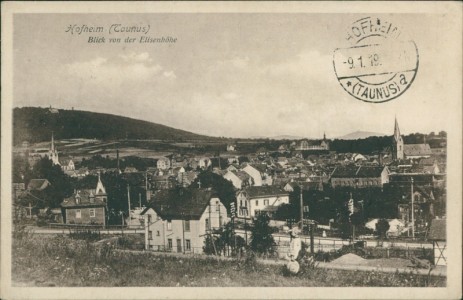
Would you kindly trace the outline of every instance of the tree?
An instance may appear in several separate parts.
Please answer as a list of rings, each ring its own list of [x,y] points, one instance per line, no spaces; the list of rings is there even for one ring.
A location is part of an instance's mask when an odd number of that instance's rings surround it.
[[[380,238],[386,238],[387,236],[387,231],[388,231],[390,227],[389,222],[385,219],[379,219],[375,226],[377,234],[378,234]]]
[[[254,221],[252,230],[251,231],[251,241],[250,245],[251,249],[257,253],[263,254],[267,254],[273,252],[273,250],[276,245],[272,234],[274,231],[269,225],[270,219],[268,215],[264,214],[260,214]]]
[[[221,176],[210,171],[207,170],[200,173],[190,186],[194,188],[198,188],[200,182],[201,188],[211,188],[217,192],[218,196],[223,204],[224,204],[228,211],[230,210],[230,204],[236,200],[236,197],[234,187],[232,183]]]
[[[50,186],[44,191],[44,201],[45,199],[44,207],[53,207],[51,208],[59,207],[64,198],[68,197],[72,195],[72,189],[70,177],[65,174],[61,169],[60,165],[53,165],[52,161],[45,157],[38,161],[35,165],[33,169],[31,178],[46,179],[50,182]]]

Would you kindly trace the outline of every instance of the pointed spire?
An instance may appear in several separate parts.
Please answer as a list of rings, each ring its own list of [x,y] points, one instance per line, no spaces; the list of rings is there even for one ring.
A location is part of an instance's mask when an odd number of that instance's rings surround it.
[[[395,118],[395,122],[394,133],[394,137],[396,141],[400,140],[401,136],[399,127],[398,122],[396,116]]]
[[[324,131],[323,137],[323,141],[326,141],[326,133]]]
[[[95,192],[96,195],[101,194],[106,194],[106,192],[105,188],[102,183],[101,181],[100,172],[98,172],[98,181],[97,186]]]

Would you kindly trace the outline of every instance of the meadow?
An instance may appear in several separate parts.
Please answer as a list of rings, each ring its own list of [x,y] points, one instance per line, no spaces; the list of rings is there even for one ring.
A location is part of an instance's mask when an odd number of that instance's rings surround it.
[[[446,285],[445,278],[404,273],[387,274],[376,271],[366,272],[322,269],[317,267],[303,270],[299,275],[289,275],[282,265],[263,264],[252,258],[237,260],[218,260],[213,257],[204,257],[200,259],[191,257],[176,257],[152,254],[148,252],[134,253],[117,251],[114,244],[74,238],[64,235],[34,235],[24,233],[14,236],[13,242],[12,273],[13,286],[51,286],[68,287],[73,286],[142,287],[149,286],[172,287],[329,287],[364,286],[422,287],[426,286],[441,287]]]

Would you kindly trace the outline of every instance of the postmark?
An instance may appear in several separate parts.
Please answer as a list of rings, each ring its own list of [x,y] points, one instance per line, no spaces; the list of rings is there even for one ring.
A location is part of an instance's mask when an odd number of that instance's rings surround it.
[[[333,55],[333,65],[336,76],[340,84],[347,93],[359,100],[374,103],[379,103],[392,100],[402,95],[412,84],[416,76],[419,64],[419,56],[418,49],[414,41],[403,39],[401,30],[392,23],[380,18],[367,17],[358,20],[351,24],[346,36],[346,41],[350,43],[350,47],[336,48]]]

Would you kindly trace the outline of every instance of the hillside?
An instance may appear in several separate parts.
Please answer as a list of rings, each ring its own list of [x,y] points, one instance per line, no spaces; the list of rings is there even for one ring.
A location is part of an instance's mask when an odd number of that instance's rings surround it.
[[[364,139],[373,136],[385,136],[385,134],[372,132],[362,131],[356,131],[340,137],[337,137],[337,139],[344,140],[351,140]]]
[[[16,146],[23,141],[28,141],[33,143],[51,140],[50,139],[52,131],[56,139],[61,139],[83,138],[105,140],[124,139],[154,139],[175,141],[194,140],[213,140],[217,138],[204,136],[158,124],[115,115],[74,110],[50,110],[49,108],[27,107],[22,108],[15,108],[13,112],[13,141]]]

